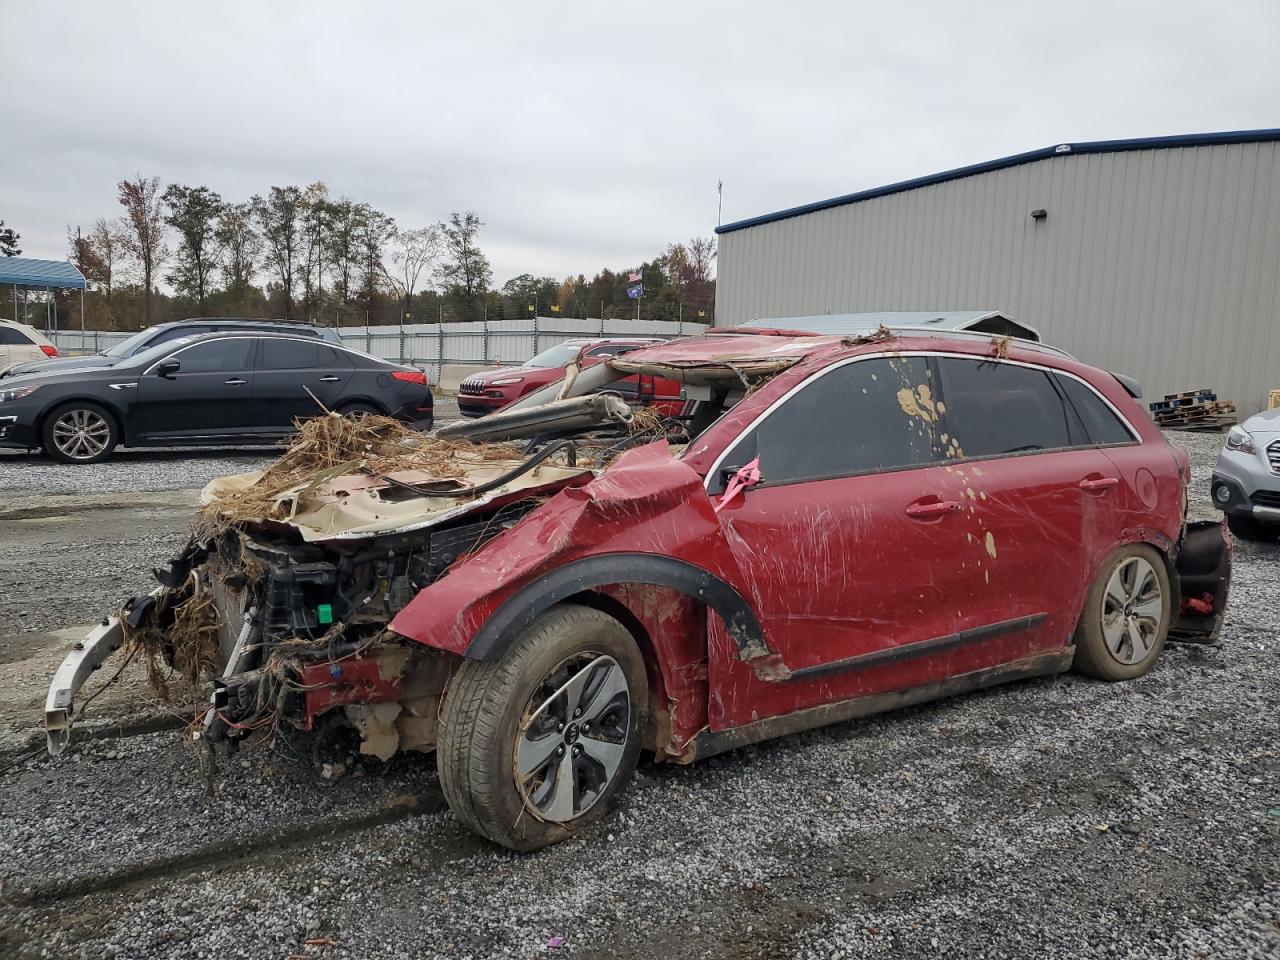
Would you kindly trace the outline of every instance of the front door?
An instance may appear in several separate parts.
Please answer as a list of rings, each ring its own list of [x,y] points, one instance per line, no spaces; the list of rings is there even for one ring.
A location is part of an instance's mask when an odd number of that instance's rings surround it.
[[[130,439],[166,443],[194,439],[236,438],[251,432],[254,338],[228,337],[182,347],[166,358],[153,364],[138,378],[137,397],[131,408]],[[181,367],[175,372],[162,376],[158,369],[168,361],[177,361]]]

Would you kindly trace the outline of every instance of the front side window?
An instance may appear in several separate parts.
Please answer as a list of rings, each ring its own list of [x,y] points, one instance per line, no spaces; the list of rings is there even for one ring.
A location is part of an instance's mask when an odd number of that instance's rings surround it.
[[[211,332],[211,328],[203,326],[175,326],[161,331],[148,343],[149,347],[169,342],[180,338],[196,336]]]
[[[1083,442],[1078,426],[1046,371],[989,360],[938,358],[947,425],[958,448],[956,455],[970,458],[1067,448]]]
[[[927,361],[922,356],[866,359],[832,369],[809,381],[751,428],[722,461],[723,468],[740,467],[758,456],[764,485],[769,486],[914,467],[945,459],[939,437],[935,387]],[[723,477],[714,477],[712,492],[723,490]]]
[[[201,343],[181,351],[173,357],[181,363],[181,373],[232,372],[244,372],[248,370],[253,342],[250,338],[234,338]]]

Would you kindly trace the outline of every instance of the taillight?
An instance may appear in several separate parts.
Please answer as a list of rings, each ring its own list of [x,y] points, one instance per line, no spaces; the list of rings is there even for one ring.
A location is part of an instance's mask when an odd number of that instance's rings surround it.
[[[59,356],[58,350],[54,346],[47,344],[41,344],[40,347],[41,351],[48,357],[55,358]]]
[[[392,372],[392,376],[396,379],[406,382],[415,383],[427,386],[426,374],[421,371],[413,370],[397,370]]]

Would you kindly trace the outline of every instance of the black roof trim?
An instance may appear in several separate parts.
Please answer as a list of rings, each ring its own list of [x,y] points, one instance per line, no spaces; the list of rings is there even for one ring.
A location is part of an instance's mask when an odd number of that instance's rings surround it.
[[[722,234],[824,210],[975,175],[1059,156],[1243,143],[1280,141],[1280,129],[1267,129],[1074,143],[1066,143],[941,172],[733,222],[716,228],[715,233]]]

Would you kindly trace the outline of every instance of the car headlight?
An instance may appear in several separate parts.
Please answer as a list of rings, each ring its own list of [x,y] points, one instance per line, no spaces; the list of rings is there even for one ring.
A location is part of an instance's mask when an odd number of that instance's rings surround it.
[[[1227,435],[1226,446],[1229,450],[1252,454],[1256,453],[1256,449],[1252,435],[1241,427],[1237,425],[1232,427]]]
[[[2,403],[20,400],[34,393],[39,388],[36,386],[25,386],[6,390],[0,390],[0,403]]]
[[[514,384],[522,382],[524,378],[519,376],[515,377],[511,377],[498,379],[490,382],[489,386],[502,386]]]

